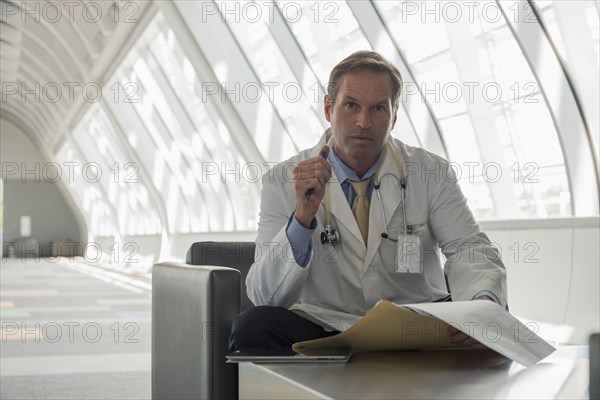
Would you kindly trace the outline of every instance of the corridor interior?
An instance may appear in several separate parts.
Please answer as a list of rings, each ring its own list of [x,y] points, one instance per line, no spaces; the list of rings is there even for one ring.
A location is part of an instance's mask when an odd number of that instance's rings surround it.
[[[149,273],[134,273],[120,272],[80,262],[74,258],[51,259],[37,258],[8,258],[2,260],[0,268],[0,319],[1,323],[0,370],[0,399],[150,399],[151,295],[151,279]]]

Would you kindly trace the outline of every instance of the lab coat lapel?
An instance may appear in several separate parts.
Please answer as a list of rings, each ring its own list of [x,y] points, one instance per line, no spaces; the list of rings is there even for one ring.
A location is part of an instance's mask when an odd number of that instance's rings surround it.
[[[399,183],[398,169],[391,154],[387,154],[383,161],[384,163],[378,175],[383,206],[385,210],[385,226],[389,226],[390,221],[397,209],[401,204],[401,199],[402,193]],[[377,251],[382,239],[381,234],[385,232],[383,224],[384,219],[381,210],[381,206],[377,197],[377,193],[374,188],[370,200],[369,223],[369,234],[367,251],[365,259],[365,267],[369,265],[373,259]],[[394,151],[397,151],[396,146],[393,146]]]

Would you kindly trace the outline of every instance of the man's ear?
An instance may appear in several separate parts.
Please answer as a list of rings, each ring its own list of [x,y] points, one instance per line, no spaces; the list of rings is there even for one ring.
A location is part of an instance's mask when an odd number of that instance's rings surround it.
[[[324,100],[324,110],[326,119],[328,122],[332,122],[330,120],[330,116],[332,109],[333,105],[330,101],[330,99],[328,95],[325,95]]]

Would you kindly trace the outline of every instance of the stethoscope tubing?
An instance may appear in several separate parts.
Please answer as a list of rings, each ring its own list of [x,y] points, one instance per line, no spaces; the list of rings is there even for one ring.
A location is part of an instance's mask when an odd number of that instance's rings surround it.
[[[325,189],[325,198],[323,204],[325,216],[325,230],[321,235],[321,240],[322,244],[329,243],[333,245],[339,240],[339,235],[331,224],[331,219],[330,200],[328,188],[328,182]],[[406,236],[408,229],[406,219],[405,201],[406,195],[406,179],[403,175],[403,170],[400,162],[394,150],[390,140],[386,144],[394,159],[398,170],[399,178],[397,177],[402,194],[401,199],[401,203],[404,225],[404,233]],[[374,188],[381,208],[383,221],[384,232],[381,237],[397,242],[398,240],[389,237],[386,224],[387,220],[380,191],[381,179],[388,175],[396,176],[389,171],[380,177],[376,176],[373,181]],[[380,161],[380,165],[374,175],[378,175],[381,166],[385,160],[386,152],[383,159]],[[330,138],[328,145],[332,142]]]

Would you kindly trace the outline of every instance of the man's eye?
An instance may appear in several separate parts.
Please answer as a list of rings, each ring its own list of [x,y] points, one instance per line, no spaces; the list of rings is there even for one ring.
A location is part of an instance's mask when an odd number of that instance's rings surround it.
[[[345,102],[345,107],[351,109],[355,109],[357,106],[357,104],[353,102],[347,102],[346,104]]]
[[[374,111],[379,111],[377,112],[385,111],[385,107],[381,105],[374,106]]]

